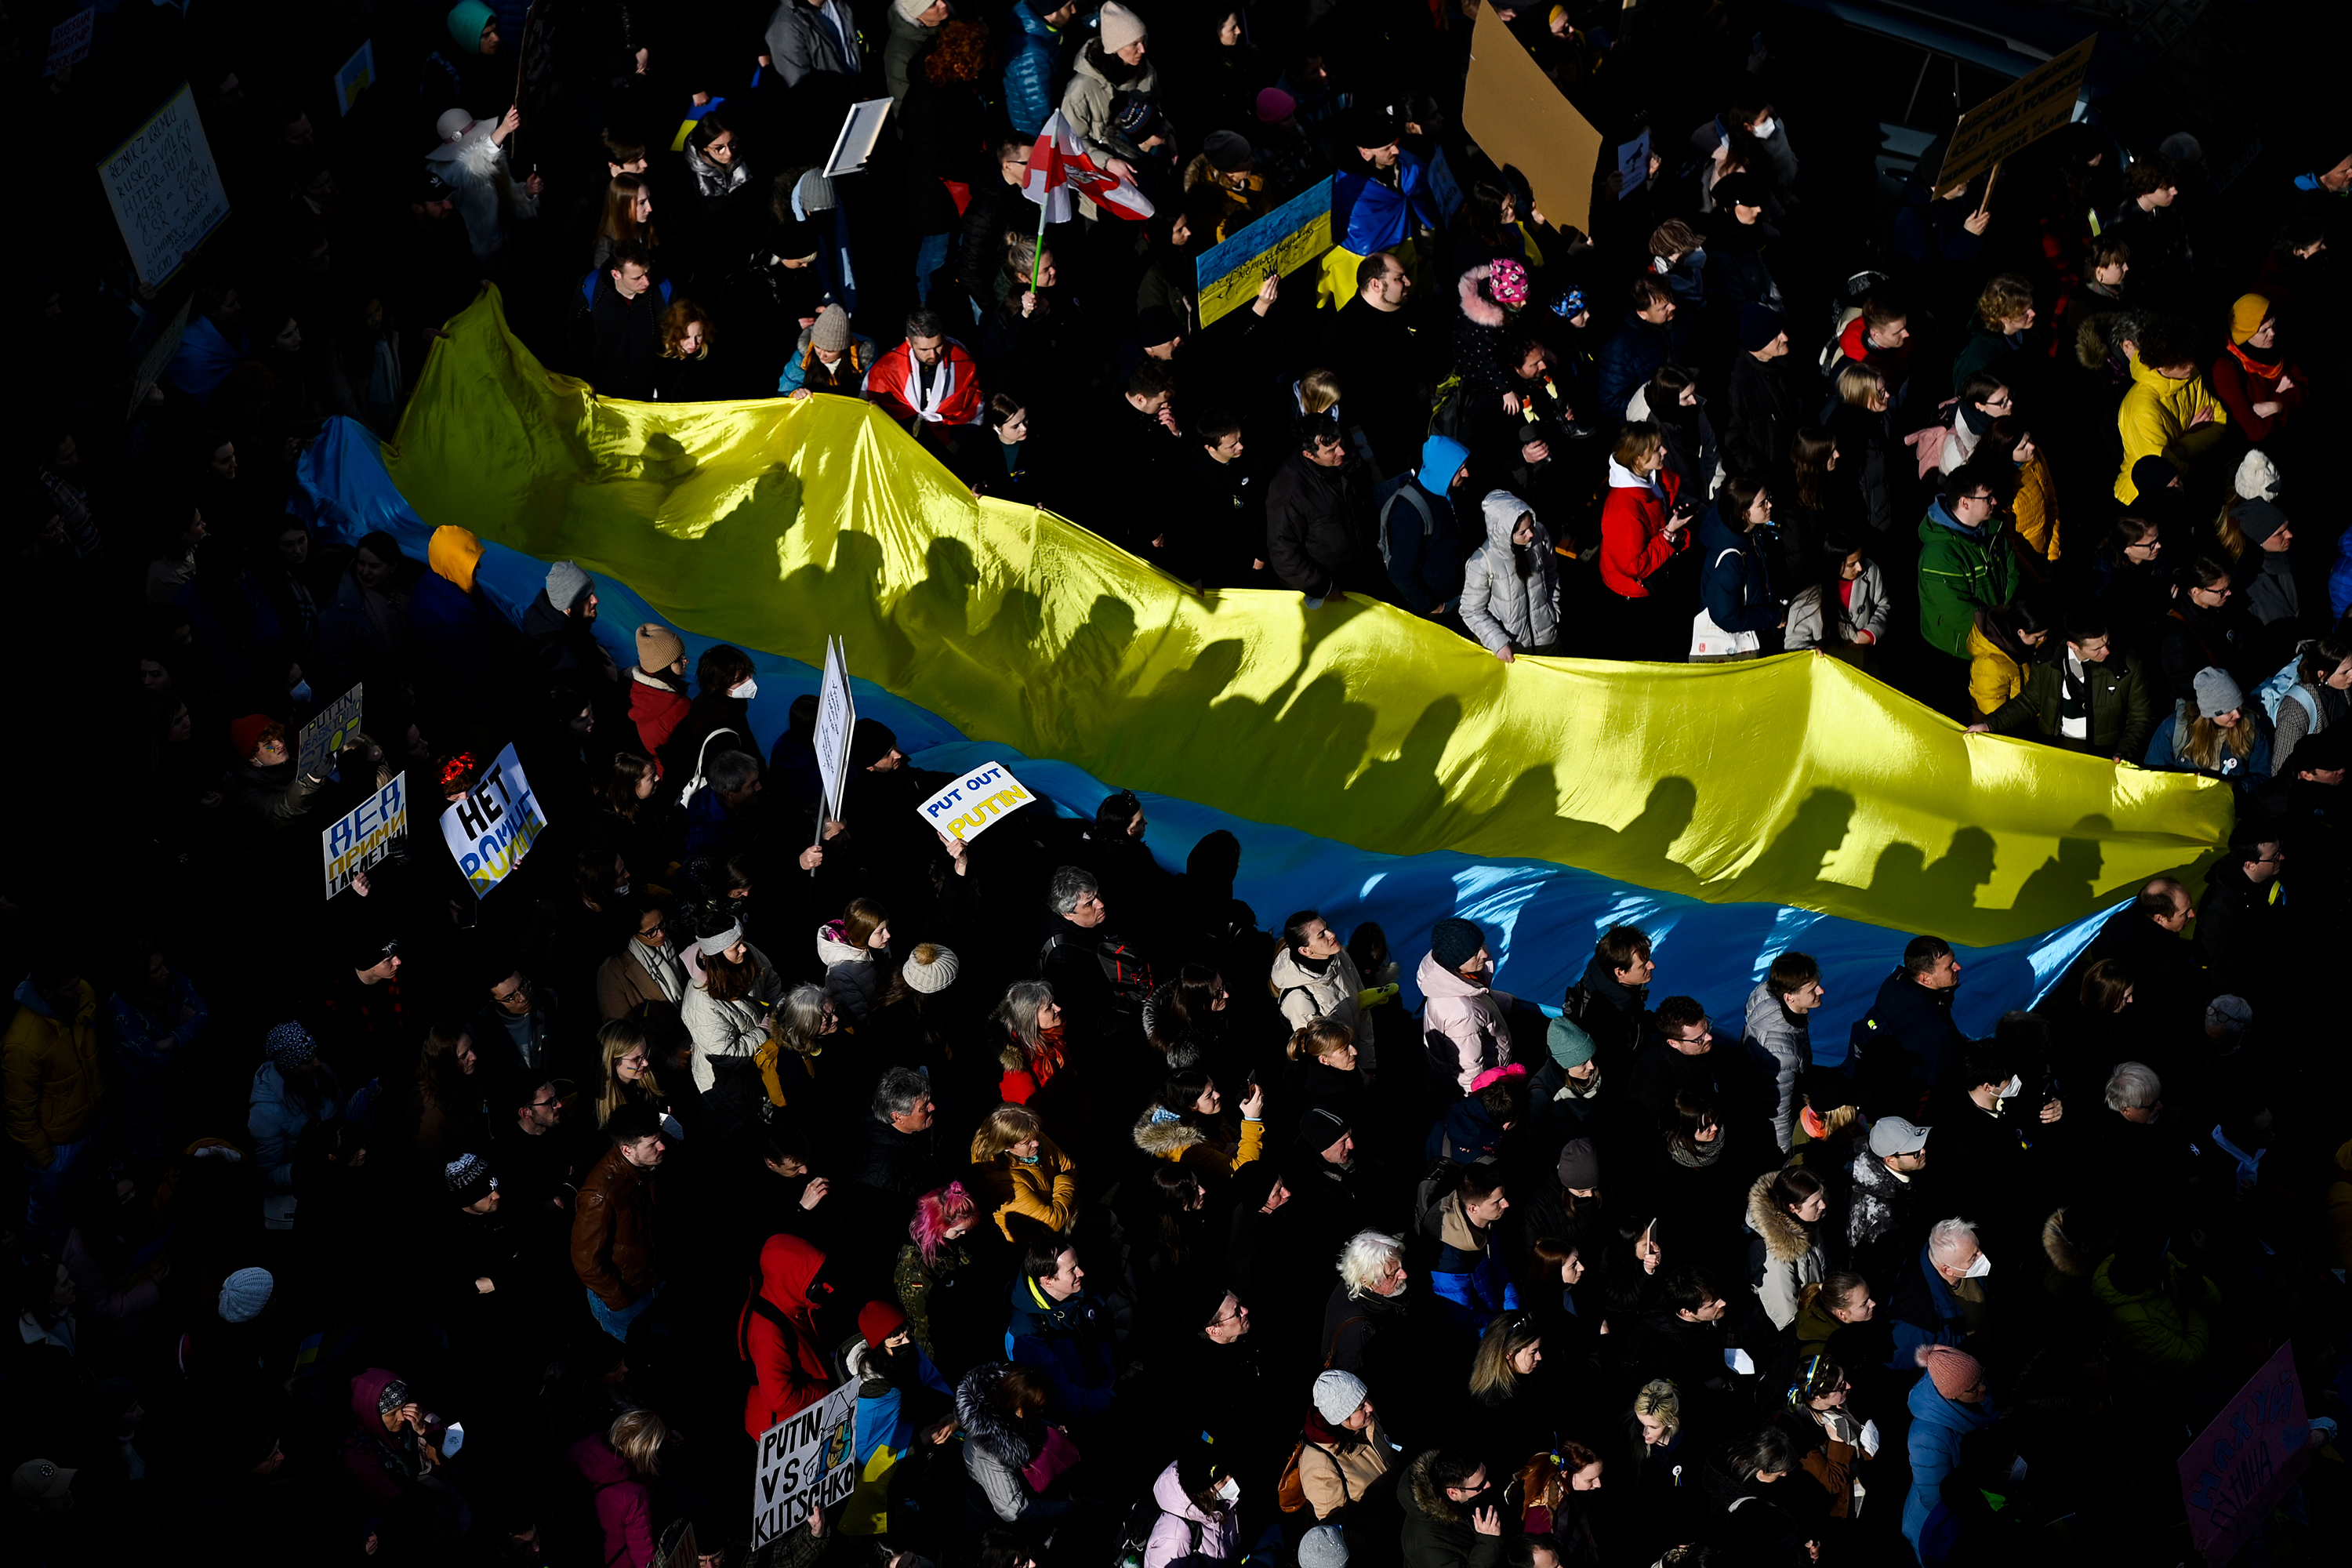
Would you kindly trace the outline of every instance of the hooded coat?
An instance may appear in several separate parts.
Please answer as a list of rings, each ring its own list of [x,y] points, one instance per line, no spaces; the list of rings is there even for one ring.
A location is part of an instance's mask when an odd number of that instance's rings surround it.
[[[604,1562],[606,1568],[648,1568],[656,1557],[650,1490],[610,1444],[604,1432],[592,1432],[572,1446],[565,1458],[570,1468],[592,1491],[596,1517],[604,1531]]]
[[[341,1090],[331,1068],[321,1063],[316,1082],[320,1099],[316,1112],[290,1089],[277,1065],[265,1061],[256,1071],[249,1098],[247,1128],[263,1179],[274,1193],[291,1192],[293,1182],[291,1164],[300,1134],[313,1122],[331,1120],[341,1109]]]
[[[1905,1503],[1902,1519],[1903,1535],[1916,1549],[1928,1515],[1939,1502],[1942,1481],[1958,1467],[1961,1441],[1970,1433],[1990,1426],[2000,1414],[1990,1394],[1981,1404],[1971,1405],[1949,1399],[1938,1392],[1927,1373],[1921,1372],[1906,1403],[1914,1418],[1907,1441],[1913,1483]]]
[[[1420,613],[1429,613],[1461,595],[1463,576],[1456,516],[1452,502],[1453,482],[1467,461],[1467,450],[1460,442],[1442,435],[1430,435],[1422,446],[1420,467],[1383,483],[1376,493],[1379,524],[1377,544],[1401,603]]]
[[[1751,1050],[1759,1050],[1769,1058],[1774,1073],[1775,1100],[1772,1123],[1779,1147],[1785,1152],[1791,1147],[1796,1116],[1795,1103],[1799,1081],[1812,1064],[1812,1051],[1808,1029],[1792,1021],[1778,997],[1771,994],[1767,983],[1759,982],[1750,992],[1745,1003],[1744,1030]]]
[[[2229,424],[2230,412],[2200,373],[2176,382],[2134,358],[2130,365],[2132,383],[2118,409],[2117,422],[2124,457],[2113,493],[2127,506],[2137,499],[2140,488],[2133,470],[2139,461],[2149,457],[2166,457],[2179,466],[2177,449],[2202,416],[2216,427]]]
[[[1646,598],[1650,595],[1644,581],[1691,543],[1692,531],[1685,528],[1668,537],[1664,527],[1679,494],[1679,478],[1669,468],[1661,470],[1654,479],[1643,479],[1611,458],[1608,463],[1608,491],[1601,511],[1599,569],[1602,584],[1612,593],[1626,598]]]
[[[1492,653],[1504,650],[1534,651],[1552,647],[1558,643],[1560,593],[1557,562],[1550,537],[1540,522],[1534,523],[1534,540],[1524,547],[1513,542],[1519,518],[1531,514],[1529,505],[1507,490],[1490,490],[1482,503],[1486,542],[1472,553],[1466,564],[1459,613],[1471,633]]]
[[[1186,1563],[1231,1562],[1238,1556],[1241,1542],[1237,1513],[1231,1507],[1213,1513],[1204,1510],[1182,1490],[1176,1463],[1171,1461],[1159,1475],[1152,1486],[1152,1498],[1161,1510],[1150,1533],[1142,1558],[1143,1568],[1180,1568]]]
[[[803,1237],[782,1233],[768,1237],[760,1254],[761,1280],[739,1315],[739,1356],[751,1363],[757,1381],[745,1400],[745,1430],[755,1441],[781,1421],[823,1398],[833,1381],[819,1346],[813,1291],[826,1255]]]
[[[1433,952],[1424,954],[1414,979],[1424,998],[1423,1016],[1427,1078],[1433,1089],[1444,1083],[1454,1096],[1466,1096],[1479,1074],[1512,1060],[1512,1038],[1507,1016],[1516,999],[1484,984],[1472,984],[1442,965]]]
[[[347,1479],[373,1512],[411,1501],[424,1472],[419,1436],[406,1426],[395,1434],[383,1425],[382,1400],[387,1387],[402,1381],[396,1373],[371,1367],[352,1379],[350,1399],[352,1426],[343,1439],[342,1458]],[[425,1437],[437,1450],[443,1447],[445,1426],[437,1417],[427,1418]]]
[[[75,997],[71,1016],[60,1017],[27,979],[16,988],[16,1009],[0,1043],[0,1076],[4,1076],[7,1132],[27,1163],[45,1171],[52,1163],[56,1144],[75,1142],[89,1135],[104,1111],[109,1094],[100,1057],[95,995],[88,982],[74,981]]]
[[[1349,953],[1343,948],[1326,962],[1319,974],[1307,966],[1286,945],[1276,951],[1270,971],[1270,983],[1276,994],[1276,1004],[1286,1024],[1295,1031],[1319,1016],[1328,1017],[1353,1031],[1360,1068],[1376,1068],[1373,1018],[1360,1004],[1360,994],[1367,987]]]
[[[1047,1414],[1065,1420],[1099,1416],[1111,1406],[1119,1373],[1108,1314],[1097,1297],[1084,1290],[1064,1300],[1055,1300],[1034,1279],[1024,1274],[1015,1277],[1010,1290],[1011,1313],[1004,1339],[1005,1352],[1014,1361],[1043,1371],[1050,1386]]]
[[[1481,1331],[1495,1313],[1517,1309],[1519,1304],[1515,1284],[1496,1251],[1492,1228],[1478,1226],[1468,1218],[1458,1189],[1427,1209],[1420,1226],[1424,1238],[1436,1244],[1427,1278],[1440,1301],[1442,1314],[1455,1325]]]
[[[1891,621],[1891,608],[1882,572],[1876,563],[1865,559],[1861,575],[1853,580],[1850,600],[1838,607],[1835,635],[1831,635],[1824,624],[1822,590],[1817,583],[1800,589],[1788,603],[1783,637],[1784,650],[1795,653],[1828,643],[1852,643],[1858,633],[1868,631],[1876,644],[1885,641]]]
[[[1112,157],[1140,164],[1148,156],[1118,129],[1117,110],[1122,100],[1157,101],[1160,96],[1155,60],[1149,53],[1132,75],[1115,84],[1105,69],[1098,40],[1090,40],[1076,51],[1071,72],[1064,87],[1059,108],[1066,122],[1086,143],[1097,163]]]
[[[1223,1176],[1260,1157],[1264,1148],[1265,1123],[1257,1120],[1244,1120],[1237,1150],[1230,1155],[1208,1139],[1189,1117],[1166,1118],[1161,1107],[1156,1104],[1147,1107],[1134,1125],[1131,1136],[1136,1145],[1150,1156],[1193,1167],[1196,1171]]]
[[[1817,1226],[1806,1225],[1770,1198],[1769,1190],[1775,1173],[1760,1174],[1748,1191],[1746,1223],[1754,1238],[1749,1245],[1748,1271],[1753,1289],[1776,1330],[1789,1330],[1799,1315],[1798,1294],[1802,1284],[1821,1282],[1828,1269]]]
[[[1725,637],[1706,638],[1710,645],[1721,641],[1725,647],[1702,649],[1695,634],[1693,652],[1758,651],[1763,634],[1780,628],[1786,619],[1785,608],[1775,595],[1763,530],[1738,531],[1727,521],[1720,502],[1711,505],[1700,522],[1701,597],[1707,620]]]
[[[2168,1255],[2162,1259],[2165,1280],[2137,1291],[2116,1284],[2112,1276],[2113,1255],[2101,1262],[2092,1277],[2092,1294],[2106,1313],[2106,1342],[2119,1363],[2118,1372],[2138,1374],[2137,1381],[2178,1387],[2192,1381],[2205,1362],[2223,1300],[2212,1282]]]
[[[1035,1417],[1017,1422],[999,1412],[992,1396],[1011,1367],[1004,1362],[991,1362],[975,1367],[960,1381],[955,1393],[956,1410],[963,1433],[963,1461],[968,1477],[979,1489],[994,1521],[1007,1524],[1067,1510],[1071,1503],[1048,1503],[1032,1493],[1022,1474],[1040,1452],[1045,1441],[1045,1422]]]
[[[2017,595],[2020,573],[2015,555],[1995,528],[1961,525],[1938,497],[1932,500],[1918,527],[1920,627],[1924,641],[1956,658],[1968,658],[1967,638],[1976,610],[2008,605]]]
[[[1469,1507],[1448,1498],[1432,1472],[1439,1449],[1423,1452],[1409,1466],[1398,1484],[1398,1498],[1404,1518],[1401,1542],[1404,1568],[1499,1568],[1504,1557],[1504,1536],[1477,1533]]]

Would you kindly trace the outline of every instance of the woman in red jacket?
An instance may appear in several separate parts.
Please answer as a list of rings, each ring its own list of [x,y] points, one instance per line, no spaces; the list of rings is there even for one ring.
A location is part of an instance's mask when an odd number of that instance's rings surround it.
[[[2302,407],[2307,395],[2305,371],[2289,362],[2277,344],[2277,320],[2267,297],[2249,293],[2234,301],[2228,342],[2210,368],[2213,389],[2249,443],[2262,443]]]
[[[797,1236],[780,1234],[769,1237],[761,1252],[761,1284],[748,1298],[739,1321],[739,1358],[753,1363],[758,1384],[746,1396],[745,1429],[755,1441],[782,1420],[823,1398],[832,1383],[816,1335],[815,1300],[830,1294],[832,1287],[816,1279],[826,1259],[823,1251]]]
[[[1688,617],[1680,602],[1688,595],[1659,595],[1658,574],[1689,546],[1692,510],[1681,499],[1679,478],[1665,468],[1665,443],[1656,424],[1638,420],[1623,426],[1608,466],[1609,490],[1601,510],[1599,574],[1608,594],[1612,632],[1607,657],[1679,661],[1687,650]]]

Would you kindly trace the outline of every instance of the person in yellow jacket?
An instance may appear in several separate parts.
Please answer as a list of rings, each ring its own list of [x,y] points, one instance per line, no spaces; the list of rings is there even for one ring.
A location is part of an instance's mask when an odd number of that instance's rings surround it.
[[[1076,1217],[1077,1187],[1073,1162],[1044,1133],[1038,1116],[1024,1107],[1008,1104],[992,1110],[973,1134],[966,1184],[990,1213],[1005,1239],[1018,1245],[1044,1232],[1066,1233]],[[1015,1215],[1026,1222],[1016,1230]]]
[[[28,1239],[37,1246],[61,1247],[68,1226],[68,1188],[79,1162],[89,1152],[106,1108],[107,1088],[98,1052],[97,1004],[92,987],[61,964],[41,963],[16,990],[16,1009],[0,1042],[0,1079],[4,1079],[6,1129],[26,1164]]]
[[[2123,1406],[2150,1415],[2164,1412],[2178,1392],[2190,1386],[2206,1363],[2222,1302],[2215,1284],[2174,1257],[2153,1236],[2126,1234],[2094,1273],[2091,1294],[2105,1312],[2107,1343],[2118,1373],[2114,1384]]]
[[[1976,715],[1987,718],[2021,693],[2036,651],[2049,639],[2048,619],[2028,601],[1974,611],[1965,643],[1970,658],[1969,692]]]
[[[1208,1075],[1195,1068],[1172,1072],[1159,1098],[1141,1114],[1131,1131],[1136,1145],[1152,1157],[1182,1163],[1201,1172],[1224,1176],[1261,1157],[1265,1140],[1263,1088],[1252,1082],[1240,1108],[1244,1118],[1237,1140],[1222,1114],[1224,1096]]]
[[[2221,438],[2230,416],[2199,366],[2194,340],[2179,323],[2161,318],[2150,321],[2131,352],[2131,385],[2118,408],[2117,422],[2124,452],[2114,494],[2127,506],[2137,498],[2138,489],[2133,476],[2135,465],[2149,456],[2163,456],[2181,468]]]

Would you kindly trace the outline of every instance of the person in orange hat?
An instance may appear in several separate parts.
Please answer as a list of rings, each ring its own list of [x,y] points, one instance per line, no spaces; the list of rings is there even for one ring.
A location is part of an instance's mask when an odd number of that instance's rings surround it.
[[[2261,444],[2292,418],[2306,401],[2309,378],[2299,365],[2292,363],[2279,343],[2279,322],[2270,299],[2250,292],[2233,302],[2228,342],[2211,364],[2210,375],[2214,390],[2252,444]]]
[[[1938,1504],[1942,1480],[1958,1465],[1962,1440],[1970,1433],[1991,1426],[2000,1415],[1979,1360],[1963,1351],[1948,1345],[1924,1345],[1915,1352],[1923,1372],[1907,1400],[1914,1420],[1907,1443],[1914,1483],[1904,1507],[1902,1530],[1916,1551],[1928,1513]]]

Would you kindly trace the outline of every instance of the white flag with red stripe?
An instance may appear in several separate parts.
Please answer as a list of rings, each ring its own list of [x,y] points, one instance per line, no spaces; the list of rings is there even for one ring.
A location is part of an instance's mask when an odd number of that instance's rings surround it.
[[[1097,164],[1085,145],[1057,109],[1048,117],[1031,151],[1023,195],[1044,206],[1044,222],[1065,223],[1074,217],[1074,196],[1085,196],[1108,215],[1136,222],[1151,216],[1155,209],[1150,200],[1131,182]]]

